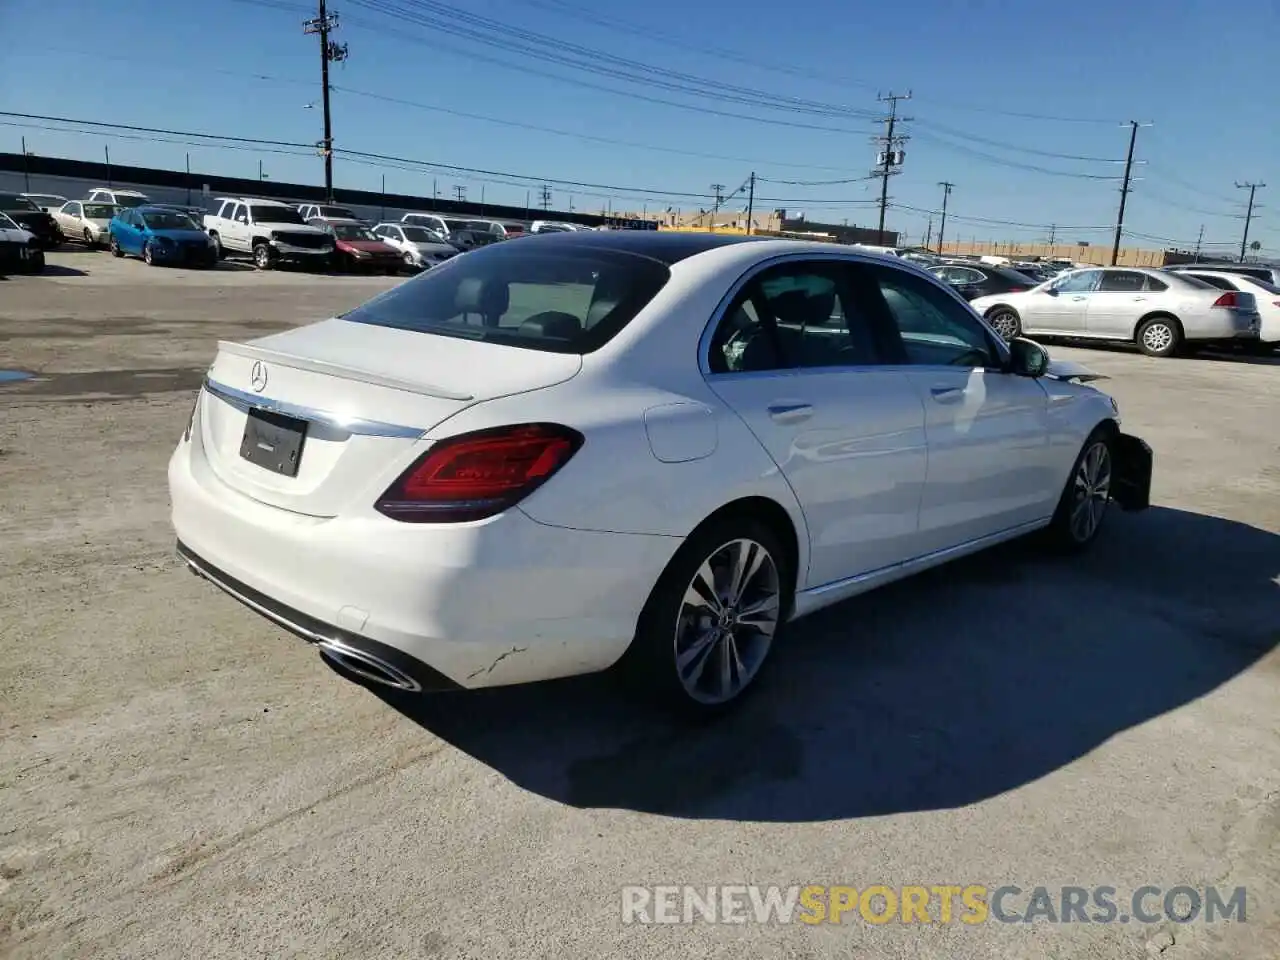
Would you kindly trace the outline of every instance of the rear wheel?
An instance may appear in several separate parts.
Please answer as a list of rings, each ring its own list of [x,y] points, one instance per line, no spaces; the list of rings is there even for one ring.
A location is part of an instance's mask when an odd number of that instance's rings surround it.
[[[214,249],[214,256],[215,260],[221,260],[224,256],[224,249],[222,246],[219,235],[215,232],[211,232],[210,237],[213,243]]]
[[[988,314],[986,318],[995,331],[1006,341],[1011,341],[1021,334],[1021,327],[1020,318],[1016,311],[1008,307],[997,307]]]
[[[1167,357],[1173,355],[1181,346],[1183,338],[1179,323],[1173,317],[1157,316],[1146,320],[1138,327],[1135,339],[1142,352],[1152,357]]]
[[[265,243],[260,243],[254,244],[253,251],[253,257],[255,266],[260,270],[266,270],[271,268],[272,264],[271,248]]]
[[[109,242],[109,246],[112,256],[119,258],[124,257],[124,251],[122,250],[116,237],[112,235]]]
[[[752,688],[769,654],[790,604],[792,572],[780,540],[768,525],[749,517],[727,517],[696,532],[686,542],[658,580],[639,618],[637,633],[623,663],[633,681],[642,683],[644,690],[692,714],[712,714],[730,707]]]

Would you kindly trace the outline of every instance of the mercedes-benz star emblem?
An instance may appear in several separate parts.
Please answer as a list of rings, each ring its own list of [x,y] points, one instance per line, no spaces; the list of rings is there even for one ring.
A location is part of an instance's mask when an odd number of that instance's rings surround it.
[[[254,391],[260,393],[266,388],[268,381],[268,373],[266,365],[260,361],[255,361],[251,370],[251,375],[250,382]]]

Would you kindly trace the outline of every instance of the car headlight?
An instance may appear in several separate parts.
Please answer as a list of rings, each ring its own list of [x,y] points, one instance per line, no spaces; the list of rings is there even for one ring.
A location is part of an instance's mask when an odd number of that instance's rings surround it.
[[[371,255],[366,251],[356,249],[352,251],[354,257],[361,259],[367,258]]]

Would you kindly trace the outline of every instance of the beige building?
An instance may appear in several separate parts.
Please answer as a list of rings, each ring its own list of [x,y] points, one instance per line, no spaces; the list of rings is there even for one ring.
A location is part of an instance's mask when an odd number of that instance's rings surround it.
[[[1035,258],[1046,259],[1064,259],[1088,264],[1110,265],[1112,249],[1111,244],[1101,245],[1022,243],[1014,241],[990,241],[968,242],[961,241],[943,243],[943,255],[993,255],[1019,259]],[[1191,261],[1192,257],[1163,250],[1121,247],[1116,265],[1127,266],[1157,267]]]

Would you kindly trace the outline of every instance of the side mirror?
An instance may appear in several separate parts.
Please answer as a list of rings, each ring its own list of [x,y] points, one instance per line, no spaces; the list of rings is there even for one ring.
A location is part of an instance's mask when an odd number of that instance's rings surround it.
[[[1057,286],[1048,286],[1043,292],[1048,295],[1053,296],[1058,296],[1060,291]]]
[[[1042,377],[1047,371],[1050,361],[1050,356],[1044,347],[1032,340],[1022,337],[1015,337],[1009,344],[1011,357],[1010,370],[1017,375],[1034,378]]]

